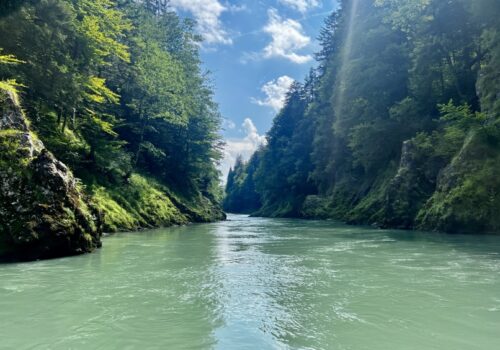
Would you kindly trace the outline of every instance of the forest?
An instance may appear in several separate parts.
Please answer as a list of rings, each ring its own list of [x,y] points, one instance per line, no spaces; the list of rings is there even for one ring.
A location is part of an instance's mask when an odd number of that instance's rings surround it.
[[[2,187],[0,198],[0,252],[30,252],[38,256],[78,253],[91,250],[100,244],[100,232],[110,232],[192,222],[205,222],[225,218],[220,206],[222,191],[216,164],[221,157],[220,115],[215,102],[209,74],[202,68],[199,55],[201,36],[195,32],[193,20],[180,18],[164,1],[100,0],[4,0],[0,4],[0,139],[0,176]]]
[[[287,93],[285,105],[275,118],[271,129],[267,134],[267,144],[259,149],[248,162],[238,160],[228,175],[224,207],[228,212],[249,213],[256,216],[337,219],[347,222],[385,227],[471,233],[500,233],[500,227],[500,64],[500,2],[493,0],[361,0],[345,1],[325,21],[319,37],[321,49],[316,55],[317,65],[302,83],[296,81]]]
[[[0,0],[0,349],[102,350],[117,349],[273,350],[278,349],[341,350],[500,349],[500,0]]]

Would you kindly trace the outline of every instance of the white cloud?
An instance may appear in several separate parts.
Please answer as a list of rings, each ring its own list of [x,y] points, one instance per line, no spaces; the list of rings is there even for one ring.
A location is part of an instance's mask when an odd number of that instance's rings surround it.
[[[231,130],[236,128],[236,124],[231,120],[230,119],[226,119],[224,118],[222,122],[222,128],[226,130]]]
[[[255,146],[254,149],[256,150],[258,147],[266,142],[266,137],[263,135],[259,135],[257,128],[255,126],[250,118],[245,118],[244,122],[242,125],[246,133],[245,141],[246,140],[247,140],[251,142],[251,144]]]
[[[266,145],[266,139],[265,135],[260,135],[257,129],[250,118],[246,118],[242,124],[245,134],[244,138],[237,139],[235,138],[226,140],[226,145],[224,149],[224,157],[219,168],[221,170],[224,182],[226,181],[229,170],[235,163],[237,156],[241,155],[244,161],[248,160],[255,151],[262,145]]]
[[[316,0],[279,0],[279,2],[292,8],[302,13],[306,13],[309,9],[320,6],[320,1]]]
[[[311,38],[302,33],[303,29],[301,24],[294,20],[281,18],[275,9],[270,9],[268,12],[269,20],[263,30],[272,37],[272,41],[264,49],[263,54],[264,58],[280,57],[285,58],[295,63],[302,64],[312,60],[312,56],[298,54],[297,52],[310,44]]]
[[[273,108],[276,113],[283,107],[285,101],[286,95],[290,87],[294,81],[291,77],[285,75],[278,78],[274,80],[268,82],[262,86],[261,90],[266,96],[266,98],[262,100],[260,99],[252,99],[253,102],[261,106],[267,106]]]
[[[190,12],[196,20],[198,24],[198,30],[203,35],[204,39],[207,44],[231,44],[232,40],[224,29],[220,20],[221,13],[230,10],[217,0],[171,0],[170,3],[174,8]]]

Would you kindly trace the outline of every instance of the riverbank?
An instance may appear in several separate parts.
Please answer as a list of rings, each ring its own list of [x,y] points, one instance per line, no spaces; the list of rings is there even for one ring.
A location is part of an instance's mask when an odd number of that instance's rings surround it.
[[[177,193],[153,178],[136,172],[119,182],[86,173],[82,179],[75,177],[72,170],[52,154],[33,130],[19,103],[16,93],[0,90],[0,260],[34,260],[89,253],[101,246],[101,236],[103,232],[127,231],[175,225],[182,225],[192,222],[210,222],[225,219],[225,215],[215,200],[208,198],[198,191],[194,190]]]
[[[44,1],[0,1],[0,257],[29,260],[90,253],[100,246],[102,231],[119,231],[220,220],[226,217],[219,205],[222,193],[217,165],[223,156],[221,126],[224,121],[214,98],[213,79],[200,58],[203,36],[197,34],[197,26],[188,24],[168,2],[63,0]]]
[[[500,233],[500,105],[498,95],[500,88],[500,21],[492,14],[500,11],[500,2],[488,0],[470,0],[459,2],[428,1],[409,10],[408,1],[351,1],[333,12],[327,19],[321,31],[317,65],[302,81],[293,83],[266,136],[266,142],[248,159],[238,158],[228,173],[224,209],[228,212],[242,212],[269,217],[331,218],[357,224],[367,224],[385,228],[411,229],[470,234]]]
[[[308,190],[316,194],[306,194],[291,190],[281,196],[271,195],[275,189],[260,193],[256,184],[265,181],[261,172],[256,172],[262,155],[258,153],[247,163],[238,163],[230,175],[234,177],[228,184],[224,206],[226,211],[247,213],[257,217],[315,219],[333,219],[356,225],[369,225],[384,228],[472,234],[500,234],[500,179],[497,175],[500,171],[500,123],[485,125],[464,137],[463,143],[448,160],[443,160],[439,149],[433,150],[424,136],[403,143],[399,164],[391,163],[385,171],[357,177],[355,172],[344,171],[330,191],[321,194],[312,184]]]

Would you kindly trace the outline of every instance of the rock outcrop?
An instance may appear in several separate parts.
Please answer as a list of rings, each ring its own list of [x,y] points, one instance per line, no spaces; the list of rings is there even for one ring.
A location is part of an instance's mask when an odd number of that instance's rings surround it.
[[[436,178],[439,170],[442,165],[432,163],[438,163],[425,155],[426,153],[419,149],[418,145],[412,140],[408,140],[403,143],[400,164],[397,172],[394,178],[390,181],[385,193],[383,204],[383,209],[379,224],[384,227],[389,227],[406,229],[410,229],[414,227],[415,218],[418,212],[423,205],[432,194],[436,185]]]
[[[500,155],[498,148],[500,141],[500,127],[493,125],[481,129],[470,135],[464,144],[461,150],[445,168],[440,172],[435,191],[419,212],[416,219],[416,225],[418,229],[432,230],[456,233],[500,233],[500,176]]]
[[[101,228],[101,216],[92,206],[84,195],[77,180],[66,166],[52,155],[32,131],[20,107],[13,96],[0,90],[0,260],[30,260],[80,254],[90,252],[100,246]]]

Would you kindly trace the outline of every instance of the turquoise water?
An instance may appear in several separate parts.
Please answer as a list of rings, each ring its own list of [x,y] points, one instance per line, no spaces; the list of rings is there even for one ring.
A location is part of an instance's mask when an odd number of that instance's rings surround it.
[[[500,236],[457,236],[385,230],[348,226],[332,222],[250,218],[234,215],[226,222],[115,235],[104,239],[104,247],[96,253],[77,257],[27,263],[0,265],[0,349],[6,349],[371,349],[489,349],[500,349]]]

